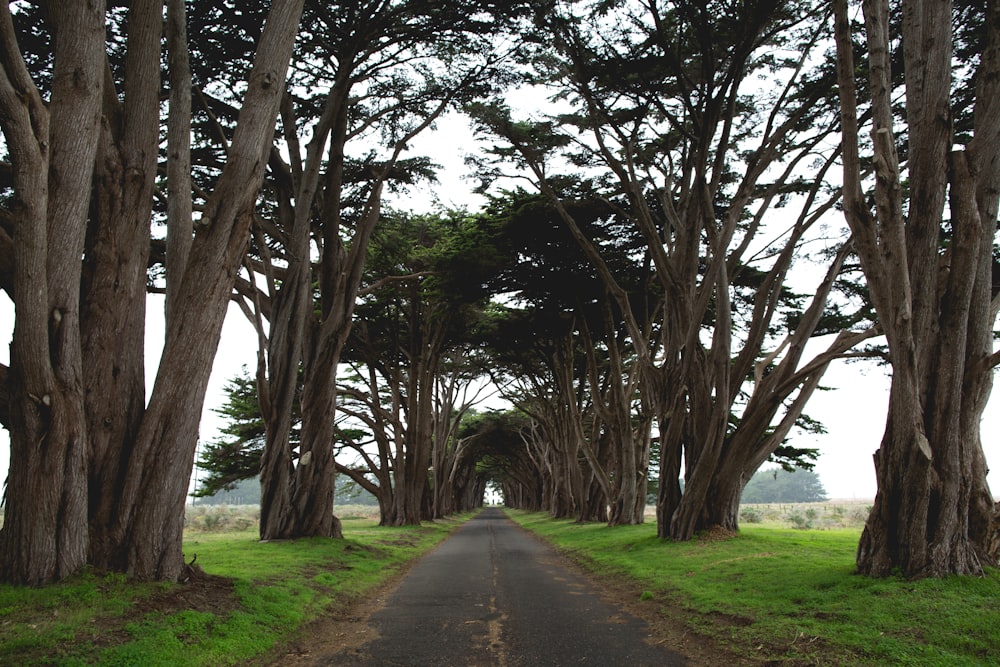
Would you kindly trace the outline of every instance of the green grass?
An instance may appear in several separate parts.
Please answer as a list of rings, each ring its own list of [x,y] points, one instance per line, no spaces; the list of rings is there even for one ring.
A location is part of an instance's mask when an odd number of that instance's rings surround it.
[[[642,605],[657,605],[654,610],[683,609],[680,618],[691,630],[722,643],[743,656],[786,664],[891,665],[1000,665],[1000,572],[992,569],[984,578],[956,577],[940,580],[909,581],[898,578],[874,580],[854,574],[854,557],[860,531],[856,529],[806,530],[746,525],[734,539],[673,543],[657,539],[654,524],[613,528],[553,520],[544,514],[509,512],[510,516],[597,573],[633,581]]]
[[[305,624],[324,613],[335,613],[388,579],[404,565],[442,541],[466,516],[453,520],[427,524],[418,528],[380,528],[369,518],[344,519],[345,540],[313,539],[260,543],[255,529],[223,533],[188,533],[184,548],[187,561],[194,557],[207,574],[227,580],[212,579],[212,586],[132,583],[120,575],[83,574],[68,581],[43,588],[0,586],[0,665],[220,666],[243,664],[295,638]],[[173,596],[174,604],[163,602]]]

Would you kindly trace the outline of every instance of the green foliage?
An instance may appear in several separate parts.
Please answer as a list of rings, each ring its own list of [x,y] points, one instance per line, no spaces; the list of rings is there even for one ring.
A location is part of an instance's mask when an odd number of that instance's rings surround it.
[[[812,519],[816,517],[811,517],[807,514],[804,515],[798,512],[793,512],[788,516],[793,528],[801,530],[807,530],[813,527]],[[815,514],[814,509],[812,514]]]
[[[205,444],[197,462],[198,469],[208,472],[207,476],[198,480],[198,486],[192,495],[199,497],[212,496],[221,491],[232,491],[240,481],[250,479],[258,474],[265,441],[265,427],[258,404],[256,382],[244,365],[240,375],[230,378],[225,385],[226,403],[213,411],[227,420],[221,430],[222,436]]]
[[[515,479],[531,479],[536,470],[529,459],[522,437],[522,431],[528,427],[529,420],[525,414],[516,410],[471,413],[460,424],[459,438],[469,438],[477,464],[477,472],[500,484]]]
[[[742,503],[794,503],[824,501],[828,497],[817,474],[810,470],[800,470],[789,471],[782,469],[772,469],[770,470],[759,470],[745,486],[741,499]]]
[[[983,578],[958,577],[912,581],[896,578],[878,580],[854,575],[854,559],[859,530],[802,531],[751,526],[732,539],[712,541],[666,542],[656,538],[654,526],[608,526],[551,520],[547,515],[510,512],[514,519],[556,545],[596,573],[632,582],[647,604],[670,609],[670,615],[710,641],[720,642],[752,663],[847,665],[989,665],[1000,652],[1000,611],[994,603],[1000,594],[1000,571],[991,568]]]

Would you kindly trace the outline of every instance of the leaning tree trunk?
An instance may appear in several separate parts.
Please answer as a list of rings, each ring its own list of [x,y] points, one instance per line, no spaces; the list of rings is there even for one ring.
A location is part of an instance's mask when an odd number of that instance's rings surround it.
[[[844,133],[844,181],[845,215],[851,227],[876,310],[887,337],[893,370],[886,430],[875,458],[878,492],[857,552],[858,571],[869,576],[887,576],[896,570],[909,577],[979,574],[992,557],[988,549],[991,503],[978,428],[996,362],[989,341],[997,307],[991,300],[992,246],[996,228],[1000,170],[996,156],[1000,138],[1000,57],[1000,5],[988,2],[985,44],[977,77],[974,138],[964,150],[953,151],[950,100],[952,56],[951,3],[909,2],[902,21],[906,83],[909,189],[912,196],[904,216],[902,176],[894,142],[890,78],[888,2],[864,2],[874,125],[872,133],[876,172],[873,214],[861,189],[853,56],[846,0],[835,3],[838,73]],[[940,249],[946,198],[949,189],[952,238],[946,250]]]
[[[0,533],[0,579],[13,583],[40,584],[74,574],[85,565],[87,552],[86,456],[87,439],[79,317],[80,259],[83,251],[92,172],[100,128],[99,122],[104,72],[104,3],[56,2],[49,6],[56,31],[51,100],[46,108],[19,55],[9,7],[5,6],[0,14],[0,118],[13,169],[14,267],[14,295],[16,316],[9,375],[11,458],[5,495],[5,523]]]
[[[259,42],[255,62],[225,167],[202,215],[202,229],[196,237],[178,294],[179,302],[186,304],[184,312],[175,313],[166,330],[163,354],[148,407],[132,449],[121,488],[114,537],[120,541],[117,566],[139,579],[177,580],[183,572],[182,536],[185,500],[194,457],[203,402],[232,288],[249,240],[252,213],[273,136],[274,124],[303,4],[301,0],[274,3]]]
[[[283,539],[294,535],[294,530],[289,524],[293,515],[292,501],[295,470],[291,435],[295,400],[300,387],[300,369],[306,328],[313,305],[308,254],[308,225],[297,220],[290,235],[294,238],[305,235],[298,249],[290,253],[289,270],[279,292],[272,295],[274,320],[271,324],[267,355],[258,354],[257,382],[260,407],[265,425],[265,441],[260,470],[261,493],[259,534],[262,540]],[[261,330],[264,324],[259,321],[255,324]],[[263,331],[259,331],[259,338],[264,341]]]

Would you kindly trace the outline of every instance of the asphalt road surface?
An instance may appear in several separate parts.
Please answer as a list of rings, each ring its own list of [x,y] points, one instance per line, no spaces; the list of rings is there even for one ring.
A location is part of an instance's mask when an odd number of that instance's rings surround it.
[[[561,565],[555,552],[494,509],[488,509],[462,526],[455,534],[416,564],[368,621],[375,638],[369,642],[320,659],[316,664],[334,666],[461,666],[534,667],[568,665],[589,665],[638,667],[684,665],[684,657],[649,643],[645,623],[603,600],[590,584]]]

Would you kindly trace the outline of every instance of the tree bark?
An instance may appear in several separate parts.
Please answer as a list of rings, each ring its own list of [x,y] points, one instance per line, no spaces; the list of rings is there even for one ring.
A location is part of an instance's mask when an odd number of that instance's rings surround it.
[[[186,3],[182,0],[168,0],[165,27],[167,44],[168,72],[170,90],[167,135],[167,236],[165,264],[169,277],[166,284],[165,318],[168,323],[183,305],[177,301],[177,294],[190,253],[194,233],[191,165],[192,87],[187,30]]]
[[[104,97],[104,117],[94,183],[92,218],[86,246],[81,317],[89,443],[89,481],[90,563],[102,569],[113,567],[114,555],[120,547],[113,537],[114,517],[124,470],[145,409],[145,332],[147,267],[149,254],[150,226],[159,139],[160,50],[163,2],[134,2],[129,11],[123,103],[109,81]]]
[[[876,170],[874,215],[865,202],[860,179],[853,55],[846,0],[835,3],[838,71],[845,145],[844,174],[845,215],[856,237],[858,253],[888,342],[893,371],[886,430],[875,458],[878,493],[857,551],[858,572],[871,576],[887,576],[897,571],[909,577],[979,574],[992,560],[989,534],[993,510],[978,427],[992,381],[991,333],[997,310],[991,299],[992,246],[996,228],[998,167],[997,66],[996,50],[1000,33],[997,2],[988,3],[986,48],[977,75],[975,137],[966,150],[951,151],[950,94],[952,48],[951,3],[911,2],[904,7],[903,22],[910,203],[903,215],[901,173],[894,144],[888,47],[889,3],[868,0],[864,4],[874,125],[872,131]],[[951,243],[943,252],[940,246],[946,201],[950,201]]]
[[[196,446],[202,406],[229,299],[249,238],[252,212],[273,137],[273,129],[303,5],[302,0],[275,1],[261,36],[247,91],[225,167],[203,213],[202,226],[195,238],[177,298],[188,306],[170,322],[166,332],[164,348],[152,395],[133,447],[122,486],[115,525],[116,536],[122,546],[115,565],[139,579],[177,580],[183,573],[182,539],[184,506]]]
[[[287,272],[279,290],[275,280],[269,276],[271,307],[270,330],[266,358],[261,351],[261,363],[258,369],[258,393],[265,398],[261,405],[266,427],[266,439],[261,468],[261,510],[260,535],[263,540],[296,537],[298,530],[293,498],[296,493],[293,447],[290,441],[294,402],[300,386],[300,371],[314,304],[312,288],[313,275],[310,252],[312,209],[321,173],[321,162],[335,117],[339,126],[345,122],[342,99],[331,94],[327,100],[322,117],[308,146],[305,167],[298,171],[301,181],[293,184],[295,206],[292,210],[292,193],[285,193],[283,203],[284,217],[291,218],[285,226],[288,239],[286,254]],[[290,110],[284,114],[286,126],[296,127]],[[297,139],[290,137],[292,146],[297,147]],[[317,465],[327,465],[327,460],[318,460]],[[317,390],[314,386],[311,396],[316,397]],[[318,403],[326,402],[321,396]],[[332,412],[328,418],[333,423]]]
[[[91,179],[98,137],[104,69],[104,3],[55,2],[49,6],[55,26],[52,95],[47,109],[20,56],[8,6],[0,10],[0,32],[3,46],[0,55],[0,119],[13,166],[14,288],[16,315],[8,382],[10,389],[11,459],[5,496],[5,522],[0,534],[0,579],[12,583],[37,585],[76,574],[86,562],[87,542],[86,458],[88,445],[80,338],[80,257],[83,252]]]

